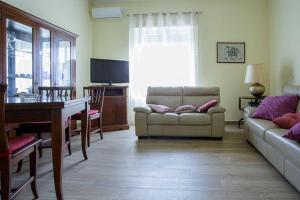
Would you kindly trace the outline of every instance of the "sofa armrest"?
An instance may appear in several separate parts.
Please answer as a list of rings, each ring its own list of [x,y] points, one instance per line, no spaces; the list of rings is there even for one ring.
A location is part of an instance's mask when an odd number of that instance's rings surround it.
[[[219,106],[217,106],[209,108],[207,112],[210,114],[215,113],[223,113],[227,110],[223,107]]]
[[[135,113],[136,112],[137,114],[137,112],[142,113],[149,114],[153,111],[152,110],[149,106],[144,106],[140,107],[136,107],[133,109]]]
[[[147,105],[144,106],[136,107],[133,109],[135,113],[135,130],[136,136],[148,136],[148,125],[147,123],[148,115],[152,113],[152,109]]]
[[[244,110],[244,115],[249,116],[247,117],[251,117],[254,113],[256,111],[256,107],[252,107],[248,106],[250,107],[245,107]]]

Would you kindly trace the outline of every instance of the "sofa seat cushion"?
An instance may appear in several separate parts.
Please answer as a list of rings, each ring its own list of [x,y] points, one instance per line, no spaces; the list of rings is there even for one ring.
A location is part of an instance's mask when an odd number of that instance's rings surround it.
[[[284,155],[286,159],[287,159],[293,162],[296,166],[300,168],[300,143],[295,141],[293,141],[283,137],[283,136],[287,131],[287,129],[281,129],[277,128],[279,129],[269,129],[266,133],[266,142],[270,145],[275,149]]]
[[[148,119],[147,123],[149,124],[164,125],[177,125],[179,121],[179,115],[175,113],[166,113],[162,114],[158,113],[152,113],[148,115]]]
[[[179,115],[179,124],[182,125],[210,125],[211,123],[211,115],[204,113],[184,113]]]
[[[264,140],[265,138],[265,131],[272,128],[278,128],[272,121],[260,119],[248,118],[247,122],[248,128],[252,130],[251,132],[257,136]]]

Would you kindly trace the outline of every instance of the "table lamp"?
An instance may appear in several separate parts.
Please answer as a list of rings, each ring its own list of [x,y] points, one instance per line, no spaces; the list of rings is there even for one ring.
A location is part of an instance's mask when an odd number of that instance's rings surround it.
[[[249,88],[250,92],[254,97],[259,98],[265,92],[265,88],[261,83],[263,82],[264,76],[263,64],[249,64],[247,67],[245,78],[245,80],[244,82],[248,84],[251,84]]]

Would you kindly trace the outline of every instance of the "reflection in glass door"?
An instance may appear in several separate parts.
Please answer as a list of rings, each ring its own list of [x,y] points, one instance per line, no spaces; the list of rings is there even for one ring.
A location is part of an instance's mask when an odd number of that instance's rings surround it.
[[[71,42],[68,40],[58,37],[56,40],[56,46],[55,50],[57,51],[56,54],[56,61],[55,76],[55,80],[56,86],[70,86],[71,84]]]
[[[40,65],[41,75],[40,73],[41,82],[40,82],[42,86],[50,86],[51,84],[51,75],[50,77],[51,71],[51,35],[49,30],[42,28],[40,28]]]
[[[25,25],[10,19],[6,19],[6,52],[7,74],[8,92],[8,96],[13,96],[19,93],[23,92],[28,93],[32,93],[32,87],[33,53],[33,37],[32,31],[33,33],[32,27]]]

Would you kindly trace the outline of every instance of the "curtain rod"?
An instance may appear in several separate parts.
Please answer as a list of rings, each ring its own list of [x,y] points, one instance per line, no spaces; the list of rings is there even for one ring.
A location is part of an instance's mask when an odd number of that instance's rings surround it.
[[[181,12],[182,13],[191,13],[200,14],[203,12],[201,11],[174,11],[170,12],[158,12],[142,13],[131,13],[127,14],[127,16],[134,15],[142,15],[151,14],[155,15],[160,14],[177,14]]]

